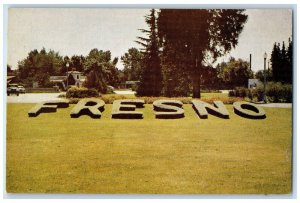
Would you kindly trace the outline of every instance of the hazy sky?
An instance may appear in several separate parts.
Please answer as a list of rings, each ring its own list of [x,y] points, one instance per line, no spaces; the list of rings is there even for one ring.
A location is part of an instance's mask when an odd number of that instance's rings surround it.
[[[92,48],[96,48],[104,50],[110,50],[113,57],[119,57],[118,67],[123,68],[120,58],[130,47],[139,47],[134,41],[141,33],[138,29],[147,27],[144,20],[144,16],[149,13],[149,9],[103,9],[97,8],[93,9],[67,8],[36,8],[32,9],[28,8],[9,8],[8,25],[8,62],[13,68],[17,68],[17,63],[26,57],[29,51],[36,49],[41,50],[44,46],[47,51],[51,49],[59,52],[62,56],[82,55],[86,56]],[[285,9],[258,9],[254,10],[247,10],[248,20],[240,37],[238,46],[227,56],[223,57],[218,61],[226,60],[229,55],[247,60],[249,60],[249,54],[252,53],[252,66],[255,71],[263,68],[263,53],[266,51],[270,57],[274,41],[278,42],[287,41],[292,35],[292,11]]]

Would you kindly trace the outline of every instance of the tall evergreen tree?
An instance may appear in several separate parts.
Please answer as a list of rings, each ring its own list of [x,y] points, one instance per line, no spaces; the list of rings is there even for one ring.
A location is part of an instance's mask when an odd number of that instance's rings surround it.
[[[139,37],[137,38],[141,41],[136,41],[140,44],[145,47],[145,50],[142,62],[142,70],[141,83],[137,90],[137,95],[142,96],[158,96],[161,94],[162,86],[162,81],[161,62],[159,54],[158,38],[157,33],[157,27],[155,13],[155,9],[151,9],[150,14],[145,17],[147,23],[150,29],[151,30],[147,30],[141,29],[142,32],[147,34],[149,38]]]
[[[292,83],[292,79],[293,63],[292,64],[293,58],[293,47],[292,42],[289,38],[289,42],[287,50],[284,41],[280,49],[280,44],[275,42],[273,48],[271,55],[271,59],[272,69],[273,78],[272,79],[277,82],[287,83],[291,84]]]
[[[281,82],[285,82],[286,80],[286,71],[287,67],[286,69],[287,63],[287,56],[285,47],[285,43],[283,41],[282,46],[282,47],[280,51],[279,62],[279,77],[280,75],[279,80]]]
[[[275,41],[271,55],[271,59],[273,80],[277,82],[278,81],[280,81],[280,50],[279,43],[278,45]]]
[[[292,79],[293,75],[293,43],[291,39],[289,38],[288,42],[289,42],[288,48],[287,51],[287,58],[286,75],[286,82],[292,84],[293,78]]]

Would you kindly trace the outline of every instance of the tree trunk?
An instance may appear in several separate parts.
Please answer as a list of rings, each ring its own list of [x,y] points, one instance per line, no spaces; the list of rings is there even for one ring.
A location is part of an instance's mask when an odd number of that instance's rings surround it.
[[[194,70],[195,70],[193,76],[192,75],[193,85],[193,96],[191,97],[195,98],[199,98],[199,99],[201,98],[200,89],[200,67],[198,66],[196,66]]]

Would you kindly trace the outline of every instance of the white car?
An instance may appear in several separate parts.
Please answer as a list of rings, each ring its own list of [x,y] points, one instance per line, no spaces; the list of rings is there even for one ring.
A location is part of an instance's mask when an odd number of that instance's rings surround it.
[[[15,95],[19,96],[19,89],[17,84],[8,84],[7,89],[7,95],[9,96],[11,94],[17,94]]]
[[[20,93],[24,93],[25,95],[26,91],[25,89],[24,86],[20,85],[18,86],[19,92]]]

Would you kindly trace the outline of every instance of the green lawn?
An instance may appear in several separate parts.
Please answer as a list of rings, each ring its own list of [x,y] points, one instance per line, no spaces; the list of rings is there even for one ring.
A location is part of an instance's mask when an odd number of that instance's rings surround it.
[[[198,118],[191,105],[184,105],[185,113],[185,118],[172,120],[155,119],[152,105],[146,105],[144,109],[140,109],[144,114],[144,120],[119,120],[110,118],[112,105],[106,105],[101,119],[92,119],[87,116],[83,116],[77,119],[71,119],[69,113],[74,105],[66,109],[58,109],[57,113],[44,113],[35,118],[28,118],[27,113],[35,104],[7,104],[6,183],[7,192],[20,193],[54,193],[149,194],[263,194],[283,194],[291,192],[291,130],[292,126],[291,109],[283,109],[265,108],[267,118],[263,120],[250,120],[234,115],[231,104],[227,106],[230,113],[230,119],[223,119],[212,116],[205,120]]]

